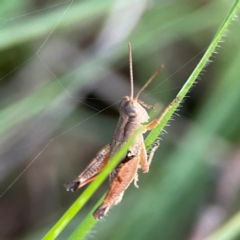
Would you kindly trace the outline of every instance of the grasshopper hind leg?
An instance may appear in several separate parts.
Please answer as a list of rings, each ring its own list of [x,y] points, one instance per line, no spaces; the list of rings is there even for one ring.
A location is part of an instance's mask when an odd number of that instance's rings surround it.
[[[106,204],[102,204],[101,206],[97,208],[97,210],[93,213],[93,217],[97,220],[99,220],[103,218],[107,213],[109,210],[111,206],[110,206]]]
[[[107,213],[112,206],[112,205],[107,204],[109,203],[103,203],[103,204],[99,206],[93,214],[93,217],[98,220],[102,219]],[[124,192],[122,192],[115,201],[113,205],[117,205],[120,201],[121,203],[122,198],[124,194]]]
[[[103,202],[96,210],[93,214],[93,217],[97,220],[98,220],[104,217],[112,206],[118,204],[122,199],[124,192],[135,178],[137,173],[140,158],[138,156],[130,158],[128,161],[123,161],[117,168],[113,178],[111,182],[110,189],[107,194]]]

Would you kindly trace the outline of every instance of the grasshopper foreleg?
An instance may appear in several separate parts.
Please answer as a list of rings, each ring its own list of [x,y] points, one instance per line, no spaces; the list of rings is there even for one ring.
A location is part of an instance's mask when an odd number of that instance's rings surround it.
[[[143,173],[145,173],[149,172],[149,168],[153,157],[155,152],[160,145],[160,141],[158,139],[155,143],[154,147],[150,150],[149,155],[150,156],[147,156],[146,149],[144,143],[142,143],[141,150],[141,168]]]
[[[157,140],[152,148],[149,153],[147,164],[148,164],[148,169],[149,171],[149,167],[151,163],[155,152],[158,148],[160,146],[160,142],[161,141]]]
[[[146,131],[152,130],[153,129],[160,123],[162,119],[166,114],[169,110],[170,109],[177,103],[181,101],[182,100],[178,97],[174,99],[164,110],[159,117],[155,119],[149,123],[145,126]]]

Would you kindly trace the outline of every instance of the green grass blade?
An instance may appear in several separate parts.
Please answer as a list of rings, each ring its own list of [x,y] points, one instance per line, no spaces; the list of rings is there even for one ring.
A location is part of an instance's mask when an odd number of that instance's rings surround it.
[[[182,100],[186,95],[190,89],[193,85],[200,73],[201,72],[216,48],[220,40],[223,38],[226,31],[233,19],[237,12],[240,5],[239,0],[235,2],[235,3],[219,29],[205,53],[201,60],[192,73],[180,91],[177,95],[177,99],[178,98]],[[152,144],[162,131],[166,124],[170,119],[173,114],[181,102],[177,102],[172,108],[170,108],[168,112],[161,122],[148,136],[145,141],[146,147],[148,150]]]
[[[58,30],[65,29],[69,26],[73,26],[76,24],[82,24],[85,20],[90,18],[104,13],[108,11],[110,5],[110,1],[106,0],[100,3],[100,5],[98,1],[82,1],[78,3],[74,3],[66,12],[66,6],[69,5],[70,6],[71,1],[66,2],[62,8],[55,10],[40,16],[41,17],[35,17],[31,19],[27,18],[27,19],[19,17],[19,21],[13,24],[7,24],[0,32],[0,51],[28,41],[42,37],[51,32],[54,27]],[[59,18],[62,14],[64,21],[58,22]],[[10,23],[15,18],[8,20]],[[12,37],[14,34],[14,38]]]
[[[115,155],[104,169],[99,175],[86,189],[79,197],[71,206],[55,225],[53,227],[45,236],[43,239],[46,240],[55,239],[77,213],[86,203],[111,172],[116,166],[121,159],[125,156],[129,148],[129,147],[133,142],[137,134],[137,131],[126,143]]]
[[[240,221],[240,212],[239,212],[236,214],[226,223],[218,230],[208,237],[207,236],[206,240],[231,240],[238,239],[238,238],[240,234],[240,227],[239,229]]]
[[[46,235],[43,239],[55,239],[66,226],[70,221],[83,206],[94,193],[96,190],[124,155],[131,144],[134,138],[131,138],[121,150],[114,156],[112,160],[104,170],[99,176],[83,193],[56,224]],[[214,50],[217,46],[220,40],[221,40],[240,6],[240,2],[236,1],[225,20],[223,22],[217,33],[205,53],[203,57],[191,75],[178,94],[177,97],[181,100],[185,97],[187,93],[193,85],[197,78],[199,74],[202,70],[208,61]],[[148,149],[153,143],[159,135],[181,102],[176,102],[173,107],[169,109],[163,118],[161,122],[148,136],[145,142]],[[83,222],[86,228],[89,226],[90,229],[84,229],[84,233],[81,232],[82,226],[80,225],[71,237],[71,239],[83,239],[89,231],[94,225],[95,221],[93,222],[92,218],[88,218]]]
[[[95,209],[100,205],[104,198],[106,194],[104,194],[94,207],[92,209],[81,223],[81,224],[71,235],[69,239],[70,240],[82,239],[89,233],[89,229],[90,231],[96,223],[98,221],[94,219],[92,215]]]

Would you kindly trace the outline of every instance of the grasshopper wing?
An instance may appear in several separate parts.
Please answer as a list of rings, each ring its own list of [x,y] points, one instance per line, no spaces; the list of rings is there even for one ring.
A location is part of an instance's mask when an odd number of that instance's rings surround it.
[[[67,191],[71,191],[73,192],[81,188],[81,187],[94,180],[96,177],[102,170],[106,165],[109,159],[110,153],[110,144],[108,144],[100,150],[93,159],[83,172],[76,178],[65,185]]]

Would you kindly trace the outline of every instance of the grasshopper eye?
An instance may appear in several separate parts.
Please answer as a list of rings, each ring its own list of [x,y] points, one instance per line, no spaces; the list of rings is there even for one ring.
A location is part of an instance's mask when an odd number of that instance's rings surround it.
[[[137,116],[139,111],[138,112],[138,108],[132,105],[128,105],[126,109],[126,113],[128,117],[132,118]]]

